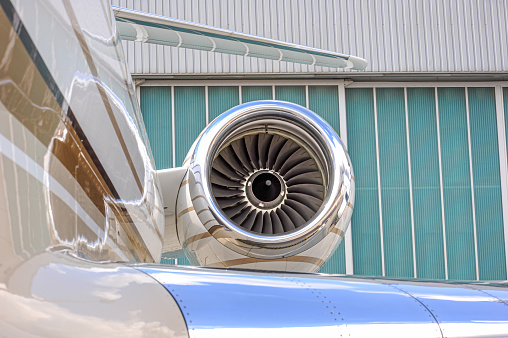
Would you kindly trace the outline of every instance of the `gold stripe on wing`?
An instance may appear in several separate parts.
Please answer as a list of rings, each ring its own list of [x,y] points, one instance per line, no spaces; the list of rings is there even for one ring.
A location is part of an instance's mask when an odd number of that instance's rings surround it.
[[[125,64],[126,62],[125,57],[124,59],[122,44],[120,38],[119,32],[116,28],[116,20],[110,20],[110,12],[111,8],[104,2],[100,2],[103,10],[103,15],[107,18],[107,22],[109,30],[108,34],[114,35],[115,39],[112,43],[116,46],[112,49],[114,49],[118,63],[120,69],[122,69],[123,81],[128,92],[128,97],[132,107],[138,115],[137,123],[142,125],[137,125],[143,135],[142,136],[147,139],[147,135],[144,129],[143,119],[139,118],[140,110],[137,109],[138,105],[133,101],[134,94],[131,92],[134,91],[134,86],[133,88],[131,77]],[[160,197],[163,194],[158,190],[158,185],[156,184],[156,188],[158,191]],[[149,154],[152,154],[151,149],[149,149]],[[131,80],[131,84],[129,84],[129,79]],[[152,160],[153,161],[152,156],[150,156]],[[119,45],[120,47],[115,47]]]
[[[208,232],[203,232],[205,233],[200,233],[200,234],[189,237],[184,243],[184,247],[186,247],[193,243],[202,239],[208,238],[211,237],[210,233]]]
[[[187,246],[191,244],[196,241],[213,236],[216,236],[213,234],[217,231],[222,229],[223,227],[219,225],[215,225],[208,230],[208,232],[204,232],[197,235],[192,236],[185,241],[184,245]],[[216,219],[212,219],[204,223],[204,225],[205,225],[210,222],[215,220]]]
[[[194,197],[193,197],[191,201],[194,202],[196,199],[201,198],[206,199],[204,195],[198,195]]]
[[[335,228],[334,227],[331,231],[331,233],[337,234],[338,235],[342,237],[343,235],[344,237],[344,233],[341,229]]]
[[[90,156],[89,151],[83,144],[67,115],[62,110],[53,93],[48,86],[48,80],[43,77],[19,37],[14,30],[4,12],[0,10],[0,37],[7,38],[12,42],[0,45],[0,54],[4,60],[9,61],[2,64],[3,81],[0,85],[0,100],[13,116],[45,146],[55,155],[85,192],[88,198],[104,217],[105,213],[104,199],[112,200],[114,198],[109,188]],[[146,248],[140,249],[137,245],[137,254],[131,246],[130,253],[141,257],[150,255]],[[44,163],[44,154],[34,153],[28,154],[38,163]],[[54,177],[67,189],[68,185],[63,182],[61,177]],[[116,215],[120,220],[118,207],[113,206]],[[131,227],[123,223],[121,227]],[[67,113],[72,114],[69,107]],[[74,191],[69,191],[72,195]]]
[[[184,181],[180,184],[179,188],[181,188],[189,183],[189,179],[188,179]]]
[[[140,192],[142,195],[143,189],[142,184],[136,170],[117,121],[105,89],[99,83],[95,82],[106,110],[122,149]],[[86,60],[91,72],[94,77],[99,78],[98,70],[93,60],[91,52],[86,42],[76,16],[69,1],[65,0],[63,3],[75,34],[77,38]]]
[[[208,208],[203,208],[205,209],[201,209],[201,210],[197,212],[197,215],[199,215],[204,212],[206,211],[210,211],[209,210]]]
[[[179,219],[179,218],[186,214],[187,213],[195,209],[194,208],[194,207],[191,206],[191,207],[185,209],[180,212],[177,216],[177,223]]]
[[[102,85],[96,81],[95,83],[99,92],[104,105],[114,129],[120,144],[138,188],[141,195],[143,195],[144,189],[136,170],[132,159],[113,111],[113,109],[106,91]],[[69,1],[65,0],[64,2],[64,6],[71,22],[74,31],[91,72],[94,77],[99,78],[98,71],[93,59],[92,54],[87,44],[72,7]],[[157,223],[153,216],[153,214],[149,212],[152,223],[152,227],[157,234],[162,243],[163,239],[157,227]],[[146,246],[134,223],[132,225],[132,231],[139,236],[139,240]]]
[[[223,226],[221,225],[216,225],[212,227],[207,231],[212,235],[214,235],[215,232],[223,228]]]
[[[215,263],[207,265],[211,267],[230,267],[248,264],[259,263],[282,262],[290,262],[305,263],[312,264],[318,266],[322,266],[325,262],[321,259],[315,257],[303,256],[293,256],[284,258],[279,259],[267,260],[249,257],[230,260]]]
[[[215,221],[217,221],[213,218],[209,220],[204,223],[203,226],[205,226],[209,223]]]

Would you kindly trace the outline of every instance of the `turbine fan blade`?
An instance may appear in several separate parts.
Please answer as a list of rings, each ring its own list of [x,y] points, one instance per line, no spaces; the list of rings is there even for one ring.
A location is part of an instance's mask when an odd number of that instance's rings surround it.
[[[259,164],[258,158],[257,154],[258,154],[257,148],[258,140],[258,135],[249,135],[245,137],[245,142],[250,161],[254,168],[256,169],[260,169]]]
[[[277,157],[287,140],[279,135],[274,135],[268,152],[268,160],[267,165],[268,169],[272,169],[276,162]]]
[[[288,187],[288,192],[291,193],[300,193],[315,197],[319,199],[323,199],[324,197],[324,191],[322,185],[310,184],[297,184],[299,185],[294,185],[290,187]]]
[[[220,152],[220,156],[222,156],[227,163],[238,173],[244,176],[248,175],[248,170],[244,169],[242,164],[238,157],[236,155],[234,151],[231,146],[228,146]]]
[[[217,157],[213,162],[212,167],[226,176],[233,180],[242,181],[243,177],[234,171],[231,167],[221,156],[217,156]]]
[[[316,161],[306,149],[292,139],[276,134],[265,131],[243,136],[224,146],[213,162],[211,174],[212,190],[219,206],[227,217],[231,219],[234,223],[248,231],[269,235],[280,234],[299,228],[309,221],[321,207],[324,197],[324,190],[323,176]],[[258,192],[264,189],[260,184],[264,184],[264,179],[255,183],[258,175],[268,175],[267,182],[273,182],[280,179],[280,194],[275,193],[275,199],[265,200],[265,198],[273,198]],[[279,198],[277,204],[269,203]],[[252,187],[257,184],[257,193]]]
[[[233,149],[236,155],[240,160],[242,164],[249,172],[253,172],[253,168],[250,162],[248,155],[247,148],[245,143],[245,139],[242,138],[242,139],[232,142],[231,146]]]
[[[259,160],[260,168],[267,168],[268,151],[273,137],[274,136],[266,133],[263,133],[258,135],[258,144]]]
[[[226,187],[236,187],[240,188],[245,186],[237,181],[235,181],[224,175],[219,171],[214,168],[212,168],[212,172],[211,179],[212,183]]]

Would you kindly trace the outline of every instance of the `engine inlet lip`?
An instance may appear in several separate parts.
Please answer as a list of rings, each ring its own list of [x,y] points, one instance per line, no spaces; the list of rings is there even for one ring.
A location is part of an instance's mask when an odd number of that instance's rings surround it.
[[[324,125],[315,126],[317,116],[308,111],[312,115],[308,115],[306,108],[291,103],[279,101],[258,101],[233,108],[227,113],[218,117],[225,120],[221,122],[216,120],[209,127],[213,127],[216,121],[219,130],[211,133],[211,139],[207,142],[206,154],[195,154],[195,158],[205,160],[211,163],[223,147],[238,136],[245,133],[249,134],[255,130],[259,130],[259,125],[264,125],[264,121],[270,118],[272,128],[282,130],[284,125],[288,128],[292,126],[297,128],[292,131],[284,130],[285,136],[296,140],[300,139],[299,144],[308,145],[304,148],[313,148],[309,142],[309,138],[324,142],[328,141],[319,131]],[[207,165],[206,161],[202,166],[201,176],[203,187],[206,191],[203,195],[210,196],[209,205],[210,209],[219,223],[232,230],[231,235],[254,245],[259,243],[265,247],[271,245],[280,247],[282,243],[299,242],[304,238],[309,239],[322,230],[323,213],[326,213],[325,207],[315,215],[314,219],[309,222],[304,226],[289,232],[273,235],[265,235],[253,233],[231,222],[218,205],[213,195],[209,178],[210,174],[205,172]],[[333,161],[329,158],[325,158],[331,153],[325,153],[322,160],[325,171]],[[325,178],[328,186],[334,189],[332,177]],[[327,176],[331,174],[328,169]]]
[[[275,170],[262,169],[255,172],[246,180],[245,185],[245,193],[247,198],[252,205],[258,209],[266,211],[274,209],[280,206],[283,202],[286,197],[287,191],[287,187],[285,181]],[[280,187],[280,191],[274,199],[267,201],[262,199],[254,190],[253,184],[254,186],[256,180],[264,176],[265,175],[271,175],[274,179],[274,181],[279,183]]]
[[[237,106],[219,116],[204,130],[195,142],[188,156],[190,160],[189,169],[191,178],[197,183],[192,186],[195,203],[206,201],[206,212],[200,213],[198,216],[205,229],[218,241],[233,251],[252,257],[273,259],[286,257],[301,252],[319,242],[330,232],[335,223],[338,208],[347,202],[352,206],[354,202],[354,180],[349,158],[342,143],[333,128],[316,114],[301,106],[292,103],[280,101],[256,101]],[[263,235],[250,232],[231,222],[219,206],[212,192],[211,173],[211,164],[222,147],[239,135],[266,124],[270,124],[287,133],[295,135],[314,151],[324,167],[327,190],[324,203],[311,220],[304,226],[283,234]],[[350,195],[343,199],[344,191]],[[218,227],[225,231],[217,231]]]

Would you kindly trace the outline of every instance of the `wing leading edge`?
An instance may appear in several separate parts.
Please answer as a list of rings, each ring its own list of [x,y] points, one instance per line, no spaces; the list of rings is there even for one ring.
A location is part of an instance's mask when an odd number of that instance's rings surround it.
[[[355,56],[339,53],[291,43],[214,27],[124,8],[112,6],[121,39],[135,41],[215,52],[297,63],[336,68],[345,68],[357,70],[364,70],[368,64],[366,60]]]

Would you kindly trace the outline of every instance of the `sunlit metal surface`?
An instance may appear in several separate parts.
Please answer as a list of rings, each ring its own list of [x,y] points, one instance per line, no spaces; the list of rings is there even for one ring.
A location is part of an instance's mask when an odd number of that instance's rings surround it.
[[[121,45],[117,37],[114,17],[108,5],[101,1],[87,2],[38,2],[28,6],[23,1],[2,1],[2,44],[5,50],[0,87],[3,94],[0,107],[4,129],[0,130],[2,152],[14,163],[13,168],[29,172],[26,180],[7,180],[10,199],[22,198],[25,188],[38,200],[39,208],[31,208],[36,202],[11,203],[10,213],[17,204],[26,216],[20,219],[20,224],[27,228],[37,223],[38,233],[49,233],[43,237],[47,246],[63,245],[92,260],[121,260],[159,262],[163,239],[164,221],[162,198],[154,172],[153,160],[146,147],[147,139],[135,99],[131,80],[125,67]],[[33,251],[31,243],[23,242],[20,249]],[[87,6],[91,6],[97,10],[93,15]]]
[[[267,59],[338,68],[351,68],[357,70],[363,70],[367,65],[367,61],[358,57],[285,42],[233,31],[199,24],[186,21],[138,11],[130,9],[113,6],[116,19],[121,38],[125,40],[136,41],[209,51],[237,55],[241,55]]]
[[[480,285],[459,285],[435,283],[409,283],[392,280],[368,280],[318,275],[300,275],[260,273],[184,267],[173,269],[138,267],[160,281],[175,298],[182,308],[191,337],[214,336],[233,336],[242,332],[242,336],[288,336],[295,333],[311,335],[382,337],[451,337],[501,335],[508,333],[508,307],[506,303],[508,290]]]
[[[334,251],[343,237],[349,223],[354,203],[354,177],[352,167],[345,148],[334,130],[319,116],[305,108],[292,103],[280,101],[258,101],[234,107],[214,120],[198,138],[188,155],[189,170],[180,188],[177,201],[177,227],[180,239],[191,261],[200,265],[229,267],[241,265],[245,268],[308,272],[316,271]],[[275,135],[279,134],[299,145],[293,149],[304,149],[312,155],[322,177],[321,185],[315,185],[316,189],[324,188],[324,198],[318,210],[304,223],[294,230],[273,234],[250,231],[236,224],[224,211],[218,202],[219,197],[212,183],[214,179],[212,165],[224,147],[243,136],[261,132]],[[288,217],[284,210],[286,197],[273,207],[283,216]],[[263,211],[255,217],[262,219],[268,211]],[[244,179],[238,184],[248,184],[248,180]],[[257,171],[253,171],[248,175],[256,175]],[[265,151],[259,148],[260,156]],[[241,206],[243,202],[238,200],[237,204]],[[239,191],[227,190],[234,194]]]
[[[33,257],[0,277],[0,335],[6,337],[89,337],[93,336],[112,337],[136,337],[155,336],[188,337],[187,328],[179,307],[171,295],[155,281],[144,273],[132,268],[115,264],[87,262],[60,252],[48,252]]]

